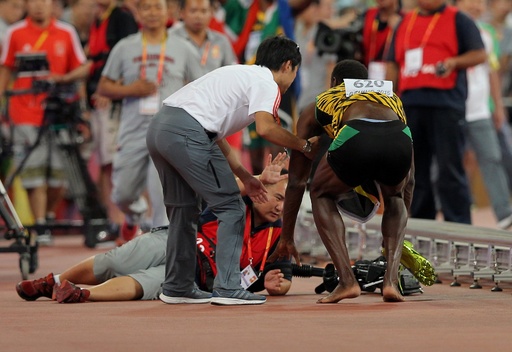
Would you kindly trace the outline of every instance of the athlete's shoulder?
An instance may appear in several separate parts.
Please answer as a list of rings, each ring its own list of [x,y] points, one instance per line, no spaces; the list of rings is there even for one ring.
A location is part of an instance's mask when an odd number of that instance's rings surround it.
[[[341,84],[330,88],[327,90],[321,93],[317,96],[317,102],[322,101],[330,101],[334,99],[346,98],[345,97],[345,85],[346,84],[342,83]]]

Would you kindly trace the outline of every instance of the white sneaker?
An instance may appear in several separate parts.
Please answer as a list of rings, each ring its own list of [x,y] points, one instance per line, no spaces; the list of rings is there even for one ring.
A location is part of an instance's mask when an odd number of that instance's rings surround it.
[[[509,216],[499,221],[498,224],[497,224],[500,229],[505,230],[512,226],[512,215],[509,215]]]
[[[266,302],[266,296],[258,295],[242,289],[236,290],[232,290],[214,289],[211,303],[214,305],[257,305],[262,304]]]
[[[167,295],[162,292],[159,296],[159,299],[163,302],[169,304],[199,304],[210,303],[212,296],[212,294],[208,292],[202,291],[196,288],[194,288],[191,292],[180,296],[173,296]]]

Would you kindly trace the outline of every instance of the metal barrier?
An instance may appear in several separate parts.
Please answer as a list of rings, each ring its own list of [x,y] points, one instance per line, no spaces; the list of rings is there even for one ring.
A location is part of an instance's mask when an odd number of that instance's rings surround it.
[[[406,230],[406,238],[412,242],[416,250],[430,260],[438,273],[451,273],[455,280],[450,284],[458,287],[457,276],[472,276],[474,281],[470,288],[479,288],[478,279],[489,279],[495,282],[494,291],[500,291],[499,282],[512,282],[512,232],[456,223],[410,218]],[[382,241],[381,228],[382,215],[375,215],[371,220],[364,224],[357,223],[344,217],[346,228],[346,242],[349,254],[351,259],[365,259],[372,260],[381,255],[381,245]],[[303,198],[295,229],[295,239],[299,253],[319,253],[328,256],[320,239],[313,219],[309,195],[307,191]]]
[[[470,288],[482,288],[478,283],[478,279],[492,279],[495,283],[494,291],[502,291],[498,284],[503,281],[512,281],[512,232],[463,224],[410,218],[406,230],[406,238],[413,243],[417,251],[429,259],[439,273],[450,273],[455,277],[451,285],[458,286],[457,277],[464,275],[472,276],[474,281]],[[346,231],[349,237],[351,232],[366,238],[359,242],[367,243],[368,239],[377,235],[381,238],[380,230],[382,217],[377,215],[364,225],[356,225]]]

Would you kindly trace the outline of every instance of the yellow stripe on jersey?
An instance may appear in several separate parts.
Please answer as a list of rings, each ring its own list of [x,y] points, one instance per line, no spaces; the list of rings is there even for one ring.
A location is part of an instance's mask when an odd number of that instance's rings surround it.
[[[316,107],[315,111],[316,119],[322,126],[331,139],[335,139],[341,129],[343,116],[344,112],[354,103],[358,101],[368,101],[378,103],[390,108],[397,114],[401,121],[406,122],[406,118],[402,103],[399,97],[395,94],[391,97],[381,93],[373,92],[367,92],[355,94],[347,98],[345,91],[345,84],[343,83],[318,95],[316,99]]]

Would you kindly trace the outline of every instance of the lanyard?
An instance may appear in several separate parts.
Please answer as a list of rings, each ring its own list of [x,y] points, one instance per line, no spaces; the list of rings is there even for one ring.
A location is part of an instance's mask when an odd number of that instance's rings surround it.
[[[203,50],[201,61],[201,66],[205,66],[207,62],[209,54],[210,47],[210,43],[209,41],[205,44],[205,48]]]
[[[420,47],[424,48],[424,47],[428,40],[430,36],[440,17],[441,13],[437,12],[433,17],[430,22],[424,35],[421,42]],[[409,49],[410,36],[412,29],[413,26],[418,14],[418,10],[416,9],[412,14],[410,22],[409,22],[406,30],[405,41],[405,46],[406,50]]]
[[[161,81],[162,81],[164,61],[165,61],[165,56],[166,40],[167,36],[164,37],[162,41],[160,53],[159,58],[158,70],[157,75],[157,85],[160,85]],[[142,64],[140,76],[142,80],[146,79],[147,56],[147,43],[146,39],[144,35],[142,35]]]
[[[269,230],[266,246],[265,251],[261,265],[259,271],[262,272],[268,255],[271,243],[271,241],[273,233],[273,228],[272,226]],[[248,245],[248,253],[250,265],[252,266],[253,257],[252,254],[251,235],[249,232],[249,237],[247,247]],[[250,219],[248,219],[247,222],[250,223]],[[250,224],[249,227],[250,229]]]
[[[47,29],[43,31],[38,38],[32,49],[34,51],[38,51],[42,46],[48,37],[49,35],[49,30]]]
[[[102,14],[100,18],[100,22],[102,22],[108,18],[116,7],[115,3],[114,5],[112,5]]]
[[[372,24],[372,26],[370,38],[370,47],[369,58],[368,62],[369,62],[373,61],[376,57],[377,53],[377,40],[378,26],[379,22],[377,18],[375,18]],[[389,47],[392,35],[392,30],[388,28],[388,35],[387,35],[385,44],[383,52],[383,57],[385,57],[389,49]]]

